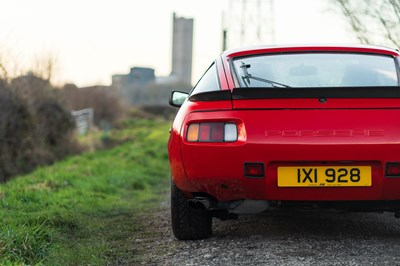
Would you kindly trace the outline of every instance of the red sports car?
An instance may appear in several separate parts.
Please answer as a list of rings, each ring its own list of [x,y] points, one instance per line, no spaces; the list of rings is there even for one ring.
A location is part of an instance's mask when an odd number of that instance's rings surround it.
[[[177,239],[199,239],[209,237],[212,233],[212,217],[227,219],[235,218],[242,213],[256,213],[278,208],[308,208],[337,209],[351,211],[389,211],[400,217],[400,90],[399,51],[381,47],[359,46],[269,46],[227,51],[215,60],[189,94],[175,91],[171,94],[170,105],[181,107],[172,125],[168,148],[172,174],[171,197],[172,229]]]

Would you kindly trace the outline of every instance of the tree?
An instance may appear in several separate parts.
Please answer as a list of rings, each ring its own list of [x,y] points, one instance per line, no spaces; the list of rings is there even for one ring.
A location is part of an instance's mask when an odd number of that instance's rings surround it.
[[[346,18],[353,31],[357,34],[357,37],[361,43],[370,44],[380,44],[398,47],[400,47],[400,0],[331,0],[332,4],[339,8],[340,11]]]

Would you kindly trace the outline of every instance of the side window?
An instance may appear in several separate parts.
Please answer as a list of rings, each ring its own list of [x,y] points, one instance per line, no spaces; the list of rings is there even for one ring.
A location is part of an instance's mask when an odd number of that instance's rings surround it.
[[[197,94],[203,92],[212,91],[216,91],[220,90],[217,75],[216,65],[214,62],[208,69],[198,82],[191,93],[190,94],[192,95]]]

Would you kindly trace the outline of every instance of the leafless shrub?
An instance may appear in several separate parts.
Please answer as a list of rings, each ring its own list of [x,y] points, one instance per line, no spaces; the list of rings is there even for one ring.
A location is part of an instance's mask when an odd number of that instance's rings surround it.
[[[69,111],[66,110],[59,102],[50,98],[38,103],[35,110],[36,128],[37,135],[42,139],[44,146],[48,148],[52,153],[55,159],[59,159],[68,154],[73,153],[76,146],[72,140],[73,138],[71,135],[75,127],[75,122]]]
[[[126,116],[128,108],[120,96],[113,90],[109,87],[103,86],[98,86],[83,88],[79,88],[72,84],[69,84],[64,86],[64,87],[60,93],[63,100],[68,109],[73,110],[77,110],[87,108],[94,108],[94,122],[97,126],[101,126],[105,122],[112,124],[116,124],[121,119]]]
[[[48,81],[37,77],[32,74],[18,77],[8,82],[4,80],[0,80],[0,181],[4,182],[12,176],[32,170],[35,166],[51,163],[64,156],[73,153],[78,152],[77,146],[72,135],[73,130],[75,126],[73,119],[70,113],[56,98],[55,90]]]
[[[27,107],[23,103],[7,86],[6,82],[0,80],[0,181],[5,181],[9,176],[17,174],[20,171],[31,170],[31,165],[29,155],[34,149],[34,144],[31,133],[32,128],[34,128],[34,120]]]

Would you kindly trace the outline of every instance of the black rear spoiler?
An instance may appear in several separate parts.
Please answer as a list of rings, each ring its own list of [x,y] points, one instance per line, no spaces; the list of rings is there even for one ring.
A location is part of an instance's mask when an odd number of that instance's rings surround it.
[[[216,91],[204,92],[192,95],[188,98],[188,100],[193,102],[204,101],[215,101],[232,100],[232,94],[230,90],[218,90],[220,91]]]
[[[234,88],[232,92],[229,90],[225,90],[206,92],[196,94],[189,97],[189,100],[194,102],[201,101],[214,101],[252,99],[280,99],[313,98],[400,98],[400,86],[386,86],[384,87],[316,87],[308,88],[310,87],[292,88]]]

